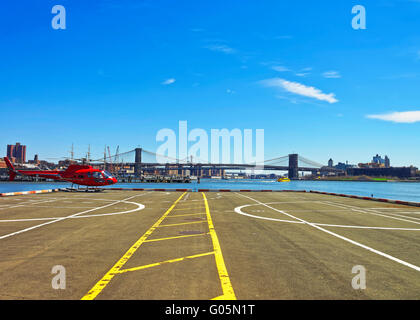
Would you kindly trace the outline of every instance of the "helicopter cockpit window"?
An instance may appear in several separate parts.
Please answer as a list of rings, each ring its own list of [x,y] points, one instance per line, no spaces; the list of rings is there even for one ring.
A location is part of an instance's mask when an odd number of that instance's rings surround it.
[[[106,170],[102,171],[102,172],[105,178],[112,178],[112,175],[107,171]]]
[[[92,174],[93,178],[100,179],[104,178],[103,177],[101,173],[99,172],[93,172]]]

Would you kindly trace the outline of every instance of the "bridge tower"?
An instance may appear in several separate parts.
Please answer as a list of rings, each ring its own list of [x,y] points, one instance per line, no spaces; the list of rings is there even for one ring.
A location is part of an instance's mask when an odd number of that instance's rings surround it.
[[[136,177],[140,177],[141,175],[141,171],[142,153],[142,148],[136,148],[135,151],[135,166],[134,171]]]
[[[299,176],[298,169],[298,154],[289,154],[289,166],[288,175],[290,179],[298,179],[298,174]]]

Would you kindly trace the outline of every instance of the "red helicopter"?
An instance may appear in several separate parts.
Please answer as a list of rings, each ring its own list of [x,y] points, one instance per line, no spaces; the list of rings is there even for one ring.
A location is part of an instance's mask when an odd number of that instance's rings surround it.
[[[62,181],[66,181],[75,184],[94,187],[110,185],[117,183],[117,179],[108,172],[104,170],[96,169],[89,165],[84,165],[72,164],[65,170],[18,170],[14,168],[8,157],[3,157],[9,170],[9,181],[13,181],[17,174],[21,174],[27,176],[35,176]]]

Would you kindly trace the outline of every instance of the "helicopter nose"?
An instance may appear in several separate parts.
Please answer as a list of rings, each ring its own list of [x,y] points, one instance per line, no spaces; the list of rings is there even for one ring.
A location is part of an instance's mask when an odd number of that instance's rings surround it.
[[[107,178],[107,183],[111,185],[116,183],[117,182],[116,178],[109,178],[108,180]]]

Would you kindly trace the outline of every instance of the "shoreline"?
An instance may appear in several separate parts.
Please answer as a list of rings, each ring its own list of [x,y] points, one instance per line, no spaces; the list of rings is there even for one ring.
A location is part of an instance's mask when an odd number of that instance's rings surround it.
[[[329,182],[337,182],[335,181],[342,182],[373,182],[392,183],[398,182],[415,183],[420,183],[420,180],[399,180],[395,179],[383,180],[362,180],[338,179],[303,179],[301,180],[293,180],[296,181],[310,181]]]
[[[420,180],[396,179],[393,178],[381,180],[374,180],[376,179],[371,177],[364,179],[294,179],[290,181],[292,182],[299,181],[330,182],[379,182],[392,183],[399,182],[416,183],[420,183]],[[226,182],[224,183],[247,181],[247,182],[254,181],[256,182],[261,181],[268,181],[277,182],[276,180],[277,179],[221,179],[201,178],[201,181]],[[197,181],[192,181],[187,183],[183,182],[167,181],[166,182],[162,181],[157,182],[145,181],[141,182],[137,181],[121,181],[120,184],[160,184],[164,185],[171,184],[193,184]],[[40,181],[22,180],[16,180],[12,181],[0,179],[0,183],[29,183],[44,184],[42,183],[55,184],[66,183],[66,181],[58,181],[54,180],[48,181],[44,180]],[[286,182],[278,182],[279,183],[288,183]]]

